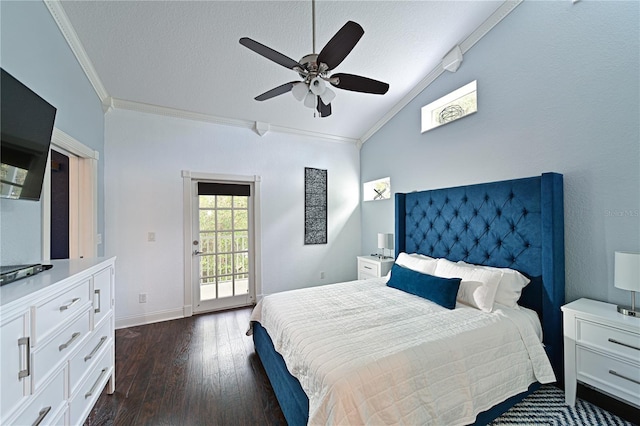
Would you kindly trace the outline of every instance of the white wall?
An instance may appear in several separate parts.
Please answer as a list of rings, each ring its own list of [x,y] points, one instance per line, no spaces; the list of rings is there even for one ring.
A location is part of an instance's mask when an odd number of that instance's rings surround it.
[[[446,72],[363,145],[361,156],[362,182],[389,175],[394,193],[532,176],[548,171],[563,173],[565,201],[566,301],[585,297],[617,303],[630,303],[629,293],[613,288],[613,259],[615,250],[640,251],[640,105],[639,42],[640,2],[582,1],[574,4],[570,1],[525,1],[467,53],[459,70],[454,74]],[[478,84],[478,113],[425,133],[420,133],[420,108],[477,78]],[[393,201],[363,204],[362,249],[366,252],[375,249],[375,232],[393,232]]]
[[[183,200],[181,170],[207,173],[261,176],[262,250],[262,278],[263,294],[303,287],[356,279],[356,256],[360,254],[359,151],[355,145],[292,135],[268,133],[261,138],[251,130],[117,109],[106,114],[105,157],[106,255],[117,255],[116,306],[116,321],[122,325],[181,315],[183,304]],[[328,170],[328,245],[303,245],[304,220],[304,166]],[[147,304],[138,304],[138,293],[148,293]],[[156,242],[147,242],[147,232],[156,232]],[[320,271],[325,271],[325,279],[320,279]]]

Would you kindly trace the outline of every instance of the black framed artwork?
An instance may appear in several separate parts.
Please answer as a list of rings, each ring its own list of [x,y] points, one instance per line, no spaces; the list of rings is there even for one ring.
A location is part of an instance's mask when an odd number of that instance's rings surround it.
[[[327,244],[327,170],[305,167],[305,206],[304,245]]]

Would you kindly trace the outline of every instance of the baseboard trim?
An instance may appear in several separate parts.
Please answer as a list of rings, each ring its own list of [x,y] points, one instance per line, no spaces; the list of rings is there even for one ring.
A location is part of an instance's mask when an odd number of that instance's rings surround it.
[[[130,327],[150,324],[165,321],[183,318],[185,317],[183,308],[152,312],[142,314],[116,318],[115,321],[115,329],[127,328]]]

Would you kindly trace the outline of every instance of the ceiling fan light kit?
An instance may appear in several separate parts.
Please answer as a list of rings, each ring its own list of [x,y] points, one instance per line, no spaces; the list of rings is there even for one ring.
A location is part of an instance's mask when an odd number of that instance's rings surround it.
[[[315,109],[317,106],[317,102],[316,104],[317,99],[315,95],[311,92],[309,91],[304,100],[304,105],[309,108]]]
[[[303,101],[306,96],[309,92],[309,89],[307,85],[303,82],[299,82],[294,84],[291,90],[292,94],[296,100],[301,101]]]
[[[324,92],[326,88],[326,84],[325,83],[320,77],[316,76],[310,81],[309,86],[310,90],[316,95],[320,95]]]
[[[344,90],[381,95],[386,93],[389,88],[389,84],[368,78],[351,74],[335,74],[331,77],[328,73],[338,66],[352,50],[365,32],[360,25],[352,21],[348,21],[329,41],[318,54],[315,54],[315,2],[312,2],[313,8],[313,53],[305,56],[298,62],[264,45],[249,38],[244,37],[239,40],[240,44],[268,59],[298,73],[303,81],[286,83],[255,97],[260,102],[291,91],[295,99],[302,101],[306,107],[313,108],[317,110],[321,117],[327,117],[331,115],[331,103],[336,96],[335,92],[328,87],[330,85]]]

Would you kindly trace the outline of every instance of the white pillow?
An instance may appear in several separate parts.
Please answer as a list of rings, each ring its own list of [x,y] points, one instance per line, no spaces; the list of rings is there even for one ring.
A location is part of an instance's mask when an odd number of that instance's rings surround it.
[[[528,278],[516,270],[508,268],[500,268],[482,265],[472,265],[459,260],[458,264],[495,271],[501,271],[503,275],[499,283],[495,299],[495,302],[508,307],[514,308],[518,308],[518,302],[521,296],[523,288],[531,281]]]
[[[420,272],[425,274],[434,275],[437,263],[437,259],[428,256],[415,253],[409,254],[402,252],[400,252],[395,262],[395,263],[399,265],[415,271]]]
[[[434,274],[439,277],[448,278],[462,278],[457,296],[457,300],[462,303],[475,307],[485,312],[492,312],[499,283],[503,273],[500,271],[494,271],[457,264],[446,259],[438,259],[436,269]]]

